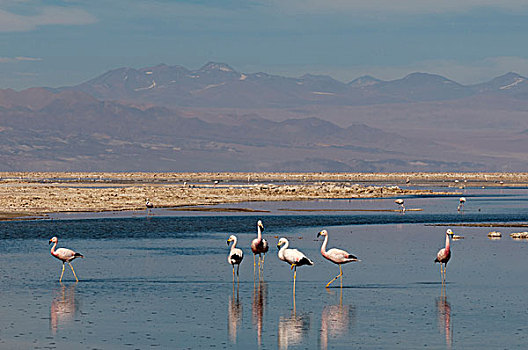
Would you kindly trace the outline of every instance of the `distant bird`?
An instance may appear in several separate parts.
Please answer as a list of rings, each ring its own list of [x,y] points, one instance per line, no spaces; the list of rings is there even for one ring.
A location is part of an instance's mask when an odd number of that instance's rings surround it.
[[[450,246],[450,241],[449,237],[454,235],[453,231],[451,229],[447,229],[446,234],[445,248],[440,249],[437,254],[437,256],[434,262],[439,262],[441,267],[442,286],[443,285],[444,285],[446,281],[446,276],[447,264],[450,259],[451,255]],[[444,266],[441,265],[444,264]]]
[[[401,209],[401,212],[404,213],[405,211],[404,200],[402,199],[396,199],[394,202],[399,205],[400,205]]]
[[[343,275],[341,265],[351,262],[356,262],[361,261],[357,257],[343,250],[335,248],[329,249],[331,250],[326,251],[328,240],[328,234],[327,230],[323,230],[318,233],[317,237],[321,236],[325,237],[324,241],[321,247],[321,253],[323,257],[339,266],[340,274],[335,277],[327,283],[326,287],[328,288],[330,284],[334,282],[335,280]]]
[[[257,225],[257,237],[251,243],[251,249],[254,255],[254,275],[255,273],[256,264],[255,257],[258,253],[259,257],[259,264],[258,262],[259,270],[259,275],[260,277],[261,268],[263,272],[265,255],[269,249],[268,242],[262,238],[262,231],[265,230],[261,220],[258,220]],[[264,254],[264,256],[261,255]]]
[[[237,279],[239,275],[239,266],[243,259],[243,252],[240,248],[236,248],[237,241],[237,237],[235,235],[231,235],[227,241],[227,245],[229,246],[230,242],[233,242],[231,246],[230,253],[229,253],[227,261],[232,265],[233,271],[233,280],[235,275],[234,265],[236,264],[237,266]]]
[[[278,253],[279,259],[286,262],[291,265],[291,267],[294,271],[294,278],[293,291],[295,292],[296,273],[296,269],[298,266],[309,265],[315,264],[301,252],[296,249],[288,249],[289,241],[285,238],[280,238],[277,245],[280,249]]]
[[[151,210],[154,206],[149,200],[147,197],[145,205],[146,207],[147,213],[148,215],[151,211]]]
[[[58,237],[54,237],[49,240],[49,244],[54,243],[51,249],[51,255],[62,261],[63,265],[61,275],[59,281],[61,283],[63,275],[65,269],[64,265],[67,261],[74,275],[77,282],[79,281],[71,264],[71,262],[78,257],[84,258],[83,254],[78,253],[66,248],[59,248],[55,250],[58,240]]]
[[[457,211],[460,211],[464,209],[464,205],[466,201],[466,198],[464,197],[460,197],[459,201],[459,205],[458,206]]]

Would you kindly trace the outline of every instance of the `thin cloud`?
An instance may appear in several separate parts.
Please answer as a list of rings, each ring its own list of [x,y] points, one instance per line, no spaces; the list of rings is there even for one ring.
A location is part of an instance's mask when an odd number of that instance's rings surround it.
[[[16,57],[0,57],[0,63],[7,63],[26,62],[36,62],[44,60],[42,58],[32,57],[18,56]]]
[[[33,15],[22,15],[9,12],[4,10],[0,10],[0,32],[25,32],[34,30],[40,26],[53,25],[85,25],[97,22],[96,18],[92,15],[84,10],[80,9],[63,7],[43,7],[40,13]]]

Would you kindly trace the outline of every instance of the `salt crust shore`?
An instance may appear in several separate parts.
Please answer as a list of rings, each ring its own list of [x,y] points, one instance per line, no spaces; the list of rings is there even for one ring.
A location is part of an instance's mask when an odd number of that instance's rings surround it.
[[[453,189],[443,192],[434,192],[426,187],[441,186],[459,188],[466,186],[502,186],[507,185],[528,186],[528,173],[145,173],[108,173],[0,172],[0,220],[11,220],[16,218],[62,212],[90,212],[136,210],[145,209],[145,202],[147,198],[157,207],[177,207],[253,201],[288,201],[330,198],[371,198],[410,195],[453,194]],[[399,186],[425,187],[423,189],[406,189]]]

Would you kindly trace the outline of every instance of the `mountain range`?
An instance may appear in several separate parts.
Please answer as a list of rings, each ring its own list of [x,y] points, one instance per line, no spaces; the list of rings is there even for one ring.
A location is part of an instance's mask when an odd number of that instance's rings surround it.
[[[412,73],[400,79],[384,81],[366,75],[345,84],[328,76],[307,74],[297,78],[258,73],[240,73],[226,64],[210,62],[195,71],[179,66],[160,65],[138,69],[122,68],[112,70],[79,85],[56,88],[37,87],[19,91],[8,89],[0,90],[0,170],[133,171],[528,171],[528,79],[516,73],[509,73],[480,84],[464,85],[438,75],[423,73]]]

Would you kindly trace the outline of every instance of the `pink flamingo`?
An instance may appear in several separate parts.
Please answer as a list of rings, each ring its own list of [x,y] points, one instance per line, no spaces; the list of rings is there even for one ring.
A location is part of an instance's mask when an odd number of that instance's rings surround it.
[[[450,246],[450,241],[449,237],[454,235],[453,231],[451,229],[447,229],[446,234],[445,248],[440,249],[437,254],[437,256],[434,262],[439,262],[441,267],[442,286],[443,285],[444,285],[446,281],[446,276],[447,264],[450,259],[451,255]],[[444,264],[444,266],[441,265]]]
[[[257,225],[257,237],[251,243],[251,249],[254,255],[254,275],[255,273],[256,264],[255,257],[258,253],[259,257],[259,278],[260,276],[261,268],[263,271],[265,255],[269,248],[268,244],[266,240],[262,238],[262,231],[265,230],[261,220],[258,220]],[[261,254],[264,254],[263,258]],[[261,258],[263,259],[261,263]]]
[[[65,269],[64,265],[67,261],[74,275],[77,282],[79,281],[71,264],[71,262],[78,257],[85,258],[82,254],[75,252],[73,250],[65,248],[58,248],[56,251],[55,249],[58,242],[58,237],[54,237],[49,240],[49,244],[54,243],[51,249],[51,255],[62,261],[63,265],[61,275],[59,281],[61,283],[63,275]]]
[[[318,233],[317,237],[321,236],[325,237],[324,241],[321,247],[321,253],[323,257],[332,262],[338,265],[340,270],[340,274],[335,277],[327,283],[326,287],[328,288],[330,284],[334,282],[335,280],[343,275],[341,265],[351,262],[359,262],[360,260],[355,256],[343,250],[335,248],[329,249],[331,250],[326,251],[328,240],[328,234],[327,230],[323,230]]]

